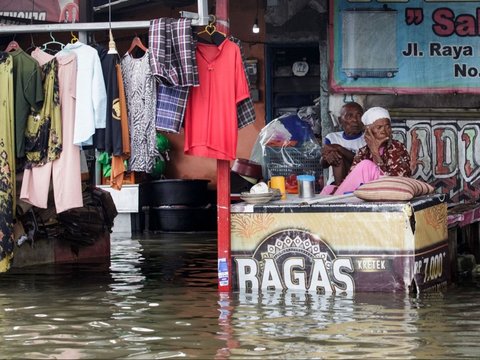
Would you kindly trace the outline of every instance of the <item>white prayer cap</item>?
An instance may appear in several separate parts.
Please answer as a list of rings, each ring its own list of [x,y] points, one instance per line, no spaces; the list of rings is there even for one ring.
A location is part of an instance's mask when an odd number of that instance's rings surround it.
[[[373,124],[376,120],[386,118],[390,120],[391,120],[388,110],[385,109],[381,107],[373,107],[369,109],[368,109],[363,115],[361,119],[364,125],[369,125]]]

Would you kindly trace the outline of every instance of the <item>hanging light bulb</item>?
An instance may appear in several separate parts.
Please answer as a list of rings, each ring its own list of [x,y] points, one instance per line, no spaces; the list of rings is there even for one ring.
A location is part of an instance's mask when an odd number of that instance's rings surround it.
[[[258,19],[256,18],[252,28],[252,32],[256,34],[258,34],[260,31],[260,29],[258,25]]]
[[[260,29],[258,25],[258,15],[259,5],[258,0],[256,0],[256,15],[254,23],[252,28],[252,32],[255,34],[258,34],[260,31]]]

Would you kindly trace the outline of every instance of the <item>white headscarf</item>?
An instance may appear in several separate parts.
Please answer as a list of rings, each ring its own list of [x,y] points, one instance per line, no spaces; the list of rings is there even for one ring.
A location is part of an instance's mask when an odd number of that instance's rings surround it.
[[[390,120],[391,120],[388,110],[385,109],[381,107],[373,107],[369,109],[368,109],[363,115],[361,119],[364,125],[369,125],[373,124],[376,120],[386,118]]]

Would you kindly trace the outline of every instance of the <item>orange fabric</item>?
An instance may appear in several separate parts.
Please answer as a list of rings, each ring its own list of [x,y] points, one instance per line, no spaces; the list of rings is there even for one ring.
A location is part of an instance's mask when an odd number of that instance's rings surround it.
[[[122,137],[123,156],[112,156],[111,167],[111,172],[110,183],[111,187],[117,190],[121,190],[123,184],[126,168],[125,170],[124,161],[130,157],[130,137],[128,124],[127,109],[124,85],[123,84],[123,79],[120,64],[116,64],[116,69],[119,93],[120,113],[120,117]]]
[[[129,158],[130,154],[130,137],[128,124],[127,109],[127,105],[124,86],[123,81],[122,73],[120,64],[117,64],[116,66],[118,86],[119,91],[120,111],[120,117],[122,133],[122,141],[123,151],[124,155],[126,155],[125,159]]]
[[[110,183],[111,187],[117,190],[121,190],[123,183],[125,172],[124,160],[123,156],[112,156],[111,167],[111,172]]]

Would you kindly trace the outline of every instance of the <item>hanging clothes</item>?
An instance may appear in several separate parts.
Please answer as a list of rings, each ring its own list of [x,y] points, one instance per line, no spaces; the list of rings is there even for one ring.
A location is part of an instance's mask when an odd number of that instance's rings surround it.
[[[139,58],[134,58],[127,52],[121,60],[122,74],[124,82],[127,104],[128,116],[131,141],[131,152],[129,164],[129,171],[152,173],[155,158],[159,155],[156,146],[155,113],[156,87],[156,82],[151,71],[148,49],[143,56]]]
[[[248,85],[242,61],[239,47],[230,40],[226,39],[219,45],[198,43],[196,55],[199,74],[200,86],[192,88],[188,101],[185,117],[185,139],[184,150],[186,154],[226,160],[235,160],[236,153],[238,129],[237,114],[237,104],[243,100],[249,97]]]
[[[119,92],[120,117],[122,140],[122,152],[125,158],[129,158],[131,153],[130,142],[130,133],[128,124],[128,120],[127,103],[122,72],[120,64],[117,64],[116,67],[117,77]]]
[[[9,53],[4,52],[0,52],[0,93],[0,261],[10,256],[13,252],[14,245],[13,232],[13,223],[15,207],[15,168],[14,103],[13,74],[13,60]]]
[[[22,159],[25,155],[25,130],[28,116],[32,110],[39,111],[43,103],[44,96],[43,91],[41,75],[41,70],[38,62],[20,48],[8,53],[13,57],[13,72],[15,111],[15,132],[16,156]]]
[[[249,94],[249,97],[238,103],[237,107],[238,129],[240,129],[255,122],[256,119],[256,115],[253,102]],[[241,55],[243,65],[248,85],[250,89],[250,84],[245,64],[246,60],[241,42],[241,41],[233,36],[229,36],[228,39],[233,42],[239,47]]]
[[[179,134],[183,121],[190,87],[199,85],[198,73],[195,51],[195,43],[193,39],[190,19],[183,19],[160,18],[151,21],[149,31],[149,44],[152,73],[158,81],[158,89],[156,107],[156,129]]]
[[[112,156],[111,164],[110,183],[111,187],[120,190],[123,183],[125,169],[124,160],[129,157],[124,155],[121,116],[122,108],[120,101],[120,91],[117,67],[119,62],[119,58],[117,54],[108,54],[108,50],[101,45],[96,46],[102,66],[107,95],[106,124],[106,128],[96,132],[95,137],[95,145],[98,150]],[[128,137],[125,141],[129,142]]]
[[[117,81],[119,97],[118,105],[121,128],[122,146],[122,155],[112,155],[110,183],[112,188],[120,190],[123,184],[126,169],[125,164],[125,160],[129,159],[130,155],[130,134],[128,126],[128,121],[126,97],[125,92],[120,64],[116,64]]]
[[[191,20],[183,18],[179,19],[165,18],[151,20],[149,30],[149,50],[152,73],[159,81],[168,86],[199,86],[198,72],[196,63],[195,46],[192,35]]]
[[[117,54],[108,54],[108,50],[104,47],[100,45],[95,46],[101,63],[107,98],[106,107],[106,125],[104,129],[98,129],[95,135],[95,148],[101,152],[105,151],[110,155],[122,155],[123,151],[121,131],[119,99],[119,93],[116,68],[119,58]]]
[[[60,52],[54,57],[58,62],[58,74],[59,94],[61,106],[62,134],[63,149],[58,159],[40,166],[24,170],[20,199],[40,208],[47,208],[48,197],[50,186],[50,179],[52,179],[56,212],[60,213],[67,210],[83,206],[83,202],[80,163],[80,147],[74,144],[75,117],[76,103],[77,58],[74,52],[64,53]],[[32,52],[32,56],[42,64],[51,61],[53,56],[37,48]]]
[[[62,136],[61,115],[58,82],[58,64],[56,59],[52,56],[50,60],[41,64],[44,98],[43,105],[39,111],[32,111],[28,117],[25,132],[25,154],[26,160],[25,167],[30,168],[36,166],[41,166],[58,158],[62,150]]]
[[[69,52],[74,52],[77,56],[77,65],[76,92],[78,95],[76,103],[75,118],[74,145],[85,146],[93,145],[93,136],[96,129],[104,129],[106,125],[106,105],[107,101],[105,85],[100,60],[97,52],[94,48],[79,41],[72,44],[68,43],[60,53]]]

